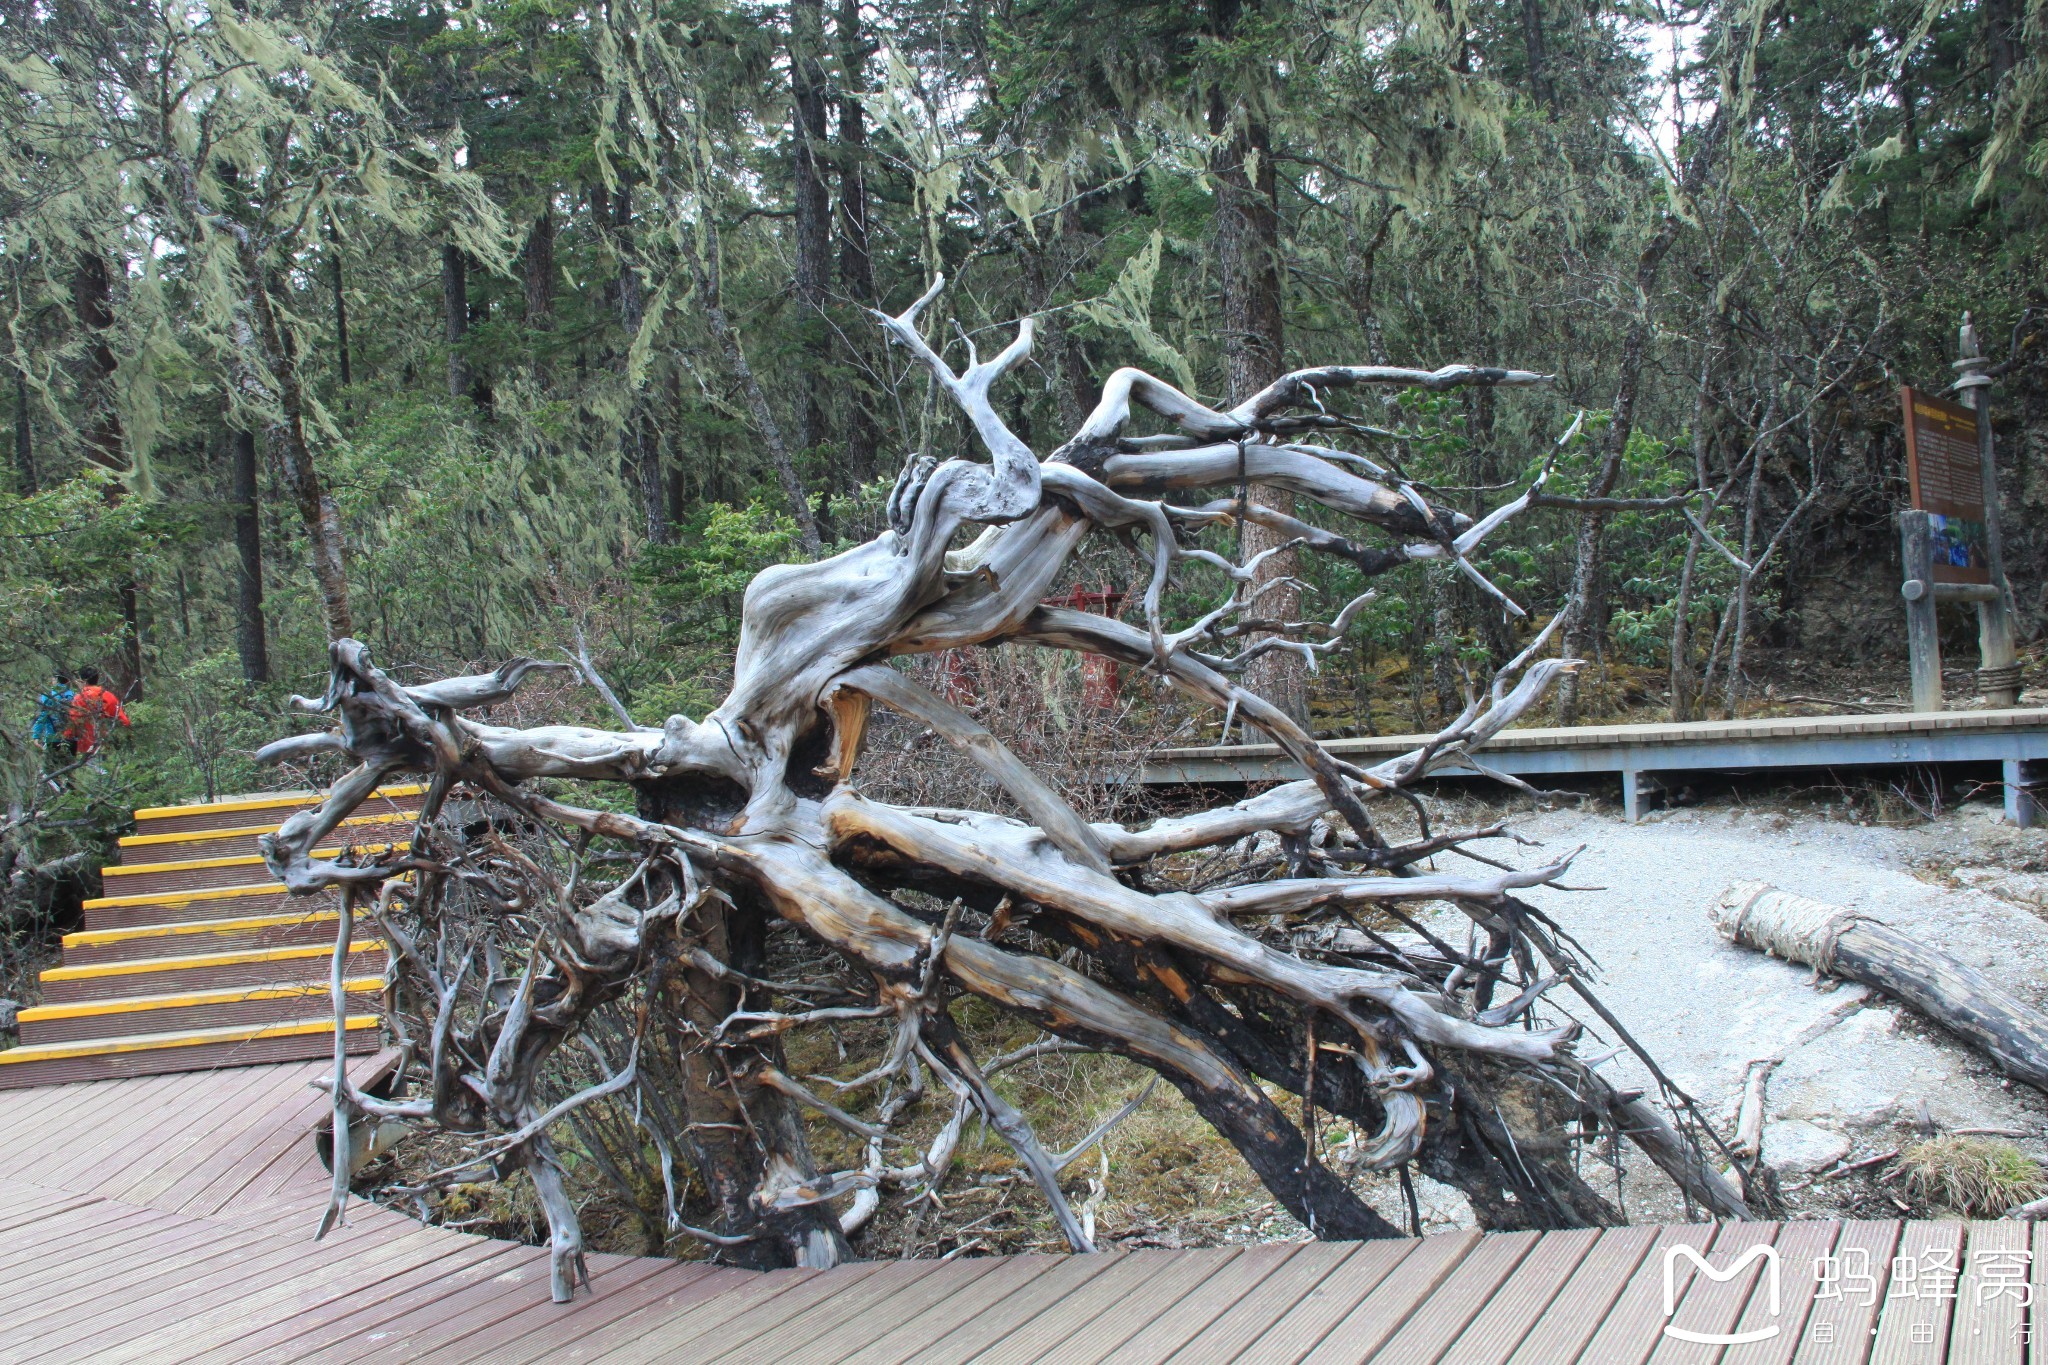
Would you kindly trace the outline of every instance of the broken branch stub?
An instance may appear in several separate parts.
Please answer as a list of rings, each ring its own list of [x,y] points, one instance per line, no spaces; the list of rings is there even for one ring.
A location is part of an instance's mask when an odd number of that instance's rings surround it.
[[[332,733],[283,739],[268,752],[344,751],[358,766],[263,845],[271,869],[296,892],[410,880],[405,894],[379,898],[378,921],[392,944],[412,1112],[472,1139],[471,1157],[437,1179],[527,1171],[551,1223],[558,1294],[574,1284],[582,1246],[550,1132],[566,1120],[619,1188],[664,1191],[650,1223],[748,1264],[830,1264],[886,1198],[924,1199],[944,1178],[965,1115],[975,1109],[1018,1151],[1074,1246],[1093,1242],[1058,1184],[1058,1161],[975,1066],[947,1010],[952,996],[974,995],[1070,1044],[1125,1056],[1167,1078],[1242,1154],[1281,1205],[1321,1236],[1395,1236],[1261,1084],[1276,1084],[1362,1131],[1363,1165],[1387,1171],[1417,1159],[1465,1187],[1476,1207],[1525,1227],[1613,1220],[1551,1134],[1509,1132],[1481,1077],[1506,1076],[1576,1098],[1578,1131],[1640,1141],[1684,1184],[1705,1162],[1689,1137],[1608,1096],[1572,1053],[1578,1025],[1555,1012],[1509,891],[1553,883],[1569,858],[1494,877],[1424,875],[1423,860],[1498,830],[1392,845],[1373,821],[1374,803],[1450,767],[1533,706],[1569,662],[1540,658],[1547,630],[1438,736],[1370,772],[1340,761],[1276,707],[1231,680],[1249,656],[1218,648],[1255,631],[1313,655],[1345,632],[1364,596],[1324,621],[1262,621],[1250,569],[1192,540],[1197,529],[1278,517],[1234,492],[1246,479],[1296,494],[1288,534],[1370,576],[1419,559],[1450,557],[1469,575],[1481,536],[1533,503],[1530,493],[1476,521],[1364,457],[1303,443],[1323,391],[1361,384],[1526,386],[1542,376],[1482,367],[1305,369],[1224,414],[1139,371],[1118,371],[1082,430],[1042,462],[999,418],[990,388],[1029,351],[1029,322],[997,357],[954,371],[918,330],[938,287],[884,325],[968,418],[990,459],[911,460],[890,496],[888,531],[822,561],[767,568],[747,588],[730,692],[706,717],[612,731],[565,725],[503,727],[475,717],[549,664],[519,659],[488,675],[401,687],[353,639],[334,642],[327,694],[300,705],[338,721]],[[1268,735],[1310,776],[1241,802],[1136,828],[1088,819],[970,714],[919,686],[889,661],[973,644],[1107,654]],[[861,752],[875,702],[979,765],[1021,813],[907,808],[862,792]],[[1151,571],[1138,625],[1042,605],[1083,541],[1101,532],[1150,539]],[[433,783],[406,856],[360,863],[313,857],[325,836],[387,778],[424,772]],[[1317,927],[1444,900],[1486,928],[1484,962]],[[844,1024],[878,1031],[877,1054],[795,1083],[780,1049],[793,1031]],[[1271,835],[1289,864],[1189,894],[1185,855]],[[1222,600],[1174,624],[1165,590],[1174,569],[1223,579]],[[859,1133],[860,1165],[834,1173],[812,1160],[806,1121]],[[633,809],[573,805],[546,783],[561,778],[626,785]],[[900,1150],[907,1116],[934,1098],[954,1113],[923,1155]],[[831,952],[833,973],[769,960],[773,945],[803,939]],[[1185,440],[1126,436],[1134,403],[1178,425]],[[1356,522],[1339,535],[1297,518],[1314,505]],[[1209,495],[1194,511],[1163,500],[1184,490]],[[659,1179],[632,1180],[651,1143]],[[574,671],[604,691],[580,649]]]

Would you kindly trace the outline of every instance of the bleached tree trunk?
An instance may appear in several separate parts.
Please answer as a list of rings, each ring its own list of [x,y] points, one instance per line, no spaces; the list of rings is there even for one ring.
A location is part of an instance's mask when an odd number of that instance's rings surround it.
[[[1355,1165],[1382,1172],[1414,1162],[1460,1185],[1489,1221],[1539,1227],[1611,1222],[1618,1215],[1578,1175],[1556,1131],[1636,1140],[1682,1186],[1732,1217],[1747,1211],[1694,1145],[1638,1098],[1616,1095],[1573,1055],[1580,1025],[1544,1011],[1546,994],[1566,984],[1618,1033],[1551,918],[1514,894],[1561,878],[1572,854],[1518,869],[1428,870],[1429,857],[1503,831],[1453,831],[1392,845],[1372,821],[1371,805],[1457,765],[1534,707],[1572,662],[1543,657],[1554,623],[1424,746],[1367,770],[1335,758],[1280,707],[1233,681],[1264,653],[1332,651],[1365,597],[1326,622],[1270,620],[1244,590],[1256,573],[1196,543],[1201,528],[1251,524],[1374,574],[1443,558],[1496,595],[1467,557],[1501,523],[1532,504],[1541,483],[1476,522],[1430,505],[1418,487],[1366,478],[1294,437],[1296,414],[1340,388],[1534,384],[1525,371],[1328,366],[1284,375],[1226,412],[1213,410],[1146,373],[1117,370],[1079,431],[1043,460],[1000,419],[990,390],[1030,353],[1031,323],[999,354],[954,371],[918,329],[938,286],[884,326],[964,415],[990,459],[911,460],[889,498],[887,532],[823,560],[766,569],[748,587],[731,691],[709,715],[642,727],[612,700],[623,729],[493,725],[473,713],[503,706],[533,673],[565,667],[519,658],[487,674],[401,687],[352,639],[333,645],[328,693],[301,706],[335,714],[340,727],[273,743],[268,759],[340,751],[358,762],[320,807],[296,814],[262,844],[271,870],[294,891],[378,888],[376,914],[418,1008],[406,1027],[422,1063],[417,1093],[381,1101],[334,1077],[336,1121],[400,1116],[475,1134],[475,1158],[439,1178],[527,1169],[550,1217],[557,1297],[576,1285],[582,1236],[545,1144],[550,1122],[613,1095],[689,1110],[660,1146],[693,1154],[715,1226],[688,1226],[668,1174],[670,1225],[749,1263],[826,1263],[847,1253],[829,1203],[850,1198],[842,1225],[857,1227],[883,1189],[921,1200],[944,1180],[964,1123],[977,1110],[1012,1149],[1074,1251],[1096,1249],[1060,1183],[1069,1154],[1049,1153],[954,1023],[952,1001],[969,994],[1070,1044],[1129,1057],[1169,1080],[1243,1155],[1277,1202],[1325,1238],[1396,1234],[1317,1154],[1319,1113],[1356,1126]],[[1309,775],[1236,803],[1129,827],[1086,819],[974,718],[890,665],[892,658],[1009,643],[1108,656],[1262,732]],[[890,805],[860,789],[862,747],[877,706],[898,713],[983,770],[1023,815]],[[1151,573],[1133,623],[1042,603],[1090,533],[1149,541]],[[315,856],[340,821],[393,773],[427,773],[431,785],[410,850],[359,861]],[[791,1030],[870,1020],[887,1036],[879,1060],[855,1077],[787,1075],[778,1049]],[[847,983],[772,980],[752,943],[766,915],[840,959]],[[570,870],[550,873],[491,833],[499,822],[442,816],[452,791],[508,808],[507,820],[559,830]],[[1178,890],[1172,860],[1265,837],[1285,851],[1285,868]],[[1394,945],[1357,916],[1442,901],[1470,917],[1475,954],[1435,937]],[[1394,538],[1392,549],[1366,545],[1237,494],[1239,480],[1337,510]],[[1168,625],[1165,588],[1176,567],[1199,563],[1228,576],[1230,597],[1193,623]],[[572,1042],[586,1043],[602,1078],[538,1113],[539,1070]],[[864,1157],[849,1170],[815,1170],[800,1116],[860,1135]],[[534,780],[626,783],[638,813],[569,804]],[[664,1036],[684,1039],[680,1095],[647,1090],[639,1058]],[[531,913],[446,918],[448,890],[488,882]],[[632,1000],[631,1056],[605,1055],[585,1030],[595,1011]],[[900,1122],[933,1096],[953,1110],[936,1140],[908,1143]],[[1125,436],[1135,407],[1171,429],[1162,439]],[[1639,1048],[1676,1109],[1697,1112]],[[1265,1085],[1306,1101],[1300,1126]],[[857,1093],[874,1099],[873,1119],[843,1107]],[[585,862],[601,846],[632,864]],[[582,654],[575,668],[611,697]]]

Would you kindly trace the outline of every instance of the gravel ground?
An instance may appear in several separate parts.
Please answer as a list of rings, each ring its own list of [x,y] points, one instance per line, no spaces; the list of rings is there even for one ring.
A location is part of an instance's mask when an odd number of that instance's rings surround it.
[[[1727,1132],[1750,1061],[1786,1051],[1768,1089],[1764,1157],[1778,1171],[1793,1215],[1885,1214],[1895,1192],[1873,1184],[1877,1174],[1804,1188],[1815,1169],[1897,1148],[1932,1130],[2009,1129],[2024,1150],[2048,1159],[2048,1097],[2004,1081],[1983,1058],[1903,1008],[1854,986],[1816,979],[1813,971],[1726,944],[1705,913],[1731,883],[1753,879],[1872,915],[1960,958],[2030,1004],[2048,1009],[2048,876],[2048,833],[2005,827],[1995,806],[1975,802],[1906,828],[1730,804],[1723,807],[1660,812],[1634,827],[1608,813],[1567,809],[1527,814],[1514,827],[1545,847],[1519,850],[1525,863],[1585,844],[1566,880],[1589,891],[1542,890],[1533,897],[1585,946],[1602,970],[1597,990],[1612,1011]],[[1630,1183],[1630,1214],[1638,1221],[1678,1215],[1675,1198],[1653,1170]],[[1642,1066],[1626,1055],[1606,1064],[1605,1074],[1624,1087],[1652,1088]],[[1801,1033],[1825,1025],[1819,1035],[1799,1046]]]

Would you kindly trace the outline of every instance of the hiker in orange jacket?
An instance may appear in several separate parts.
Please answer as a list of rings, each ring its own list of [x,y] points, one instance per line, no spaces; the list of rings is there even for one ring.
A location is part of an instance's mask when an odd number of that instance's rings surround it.
[[[80,686],[70,703],[69,724],[64,733],[82,758],[97,752],[102,742],[101,725],[116,722],[124,728],[132,724],[118,697],[100,685],[98,670],[88,667],[78,671]]]

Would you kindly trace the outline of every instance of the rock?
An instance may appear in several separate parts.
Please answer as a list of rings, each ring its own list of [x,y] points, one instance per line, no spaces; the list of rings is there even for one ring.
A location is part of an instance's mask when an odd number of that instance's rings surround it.
[[[1764,1160],[1782,1174],[1811,1174],[1830,1167],[1847,1155],[1853,1145],[1847,1136],[1803,1120],[1792,1119],[1772,1122],[1763,1127],[1762,1142]]]
[[[18,1017],[21,1007],[18,1001],[10,999],[0,999],[0,1033],[12,1033],[18,1029]]]
[[[2038,909],[2048,908],[2048,877],[1988,866],[1958,866],[1953,873],[1955,880],[1963,886]]]

